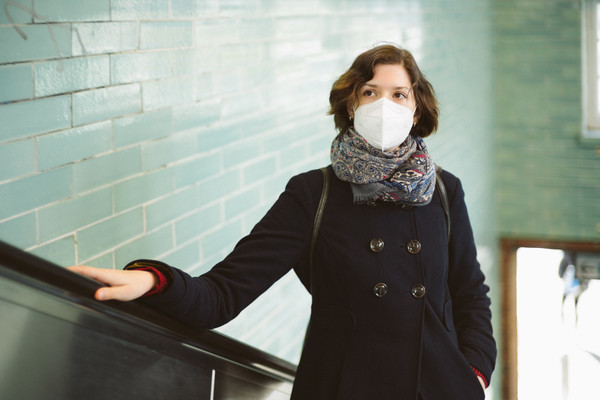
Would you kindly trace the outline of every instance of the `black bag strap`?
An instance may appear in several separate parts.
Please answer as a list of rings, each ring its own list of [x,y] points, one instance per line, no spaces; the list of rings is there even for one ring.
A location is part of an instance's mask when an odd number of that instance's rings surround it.
[[[321,194],[317,210],[315,215],[311,240],[309,254],[309,270],[312,276],[313,262],[313,255],[320,226],[322,217],[326,202],[328,194],[329,188],[329,174],[328,167],[322,167],[321,171],[323,175],[323,185]]]
[[[449,203],[446,190],[445,185],[441,177],[442,168],[436,165],[436,189],[438,190],[441,200],[443,210],[445,215],[447,227],[447,237],[448,243],[450,240],[451,226],[449,206]]]

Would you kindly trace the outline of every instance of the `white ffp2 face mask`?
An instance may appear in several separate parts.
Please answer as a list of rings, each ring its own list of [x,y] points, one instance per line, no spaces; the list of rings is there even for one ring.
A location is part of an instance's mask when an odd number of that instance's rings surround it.
[[[366,104],[361,105],[356,109],[354,117],[354,128],[370,145],[383,151],[397,147],[407,138],[413,125],[413,116],[416,109],[412,110],[405,106],[396,103],[385,98]]]

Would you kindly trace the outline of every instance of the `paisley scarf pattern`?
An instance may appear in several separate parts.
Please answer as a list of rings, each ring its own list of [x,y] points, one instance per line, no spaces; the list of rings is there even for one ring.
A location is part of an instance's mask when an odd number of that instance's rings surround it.
[[[385,152],[373,147],[351,127],[345,134],[339,135],[334,139],[331,149],[331,160],[333,168],[338,178],[351,184],[355,204],[364,204],[379,200],[414,206],[428,205],[432,198],[435,186],[435,165],[430,157],[425,144],[422,138],[410,135],[402,145],[390,152]]]

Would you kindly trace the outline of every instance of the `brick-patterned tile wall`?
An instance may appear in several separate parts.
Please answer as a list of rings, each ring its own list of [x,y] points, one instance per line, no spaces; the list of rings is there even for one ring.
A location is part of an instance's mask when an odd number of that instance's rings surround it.
[[[499,230],[502,236],[534,239],[600,241],[600,145],[598,141],[588,143],[582,140],[582,85],[582,33],[581,2],[568,0],[541,1],[496,1],[496,46],[495,61],[497,73],[496,88],[497,164],[498,182],[497,189]]]
[[[396,42],[412,50],[439,95],[442,114],[438,135],[427,140],[434,159],[463,179],[484,268],[494,289],[496,281],[493,143],[494,83],[492,1],[412,0],[263,0],[259,1],[131,0],[12,0],[7,7],[12,19],[0,11],[0,239],[64,265],[83,263],[115,269],[134,257],[156,257],[197,274],[221,259],[267,210],[292,175],[328,163],[329,145],[335,134],[331,118],[326,115],[329,90],[334,79],[345,70],[358,53],[381,41]],[[296,360],[303,337],[309,298],[290,276],[272,289],[270,300],[260,301],[225,331],[289,359]],[[284,332],[282,336],[263,336],[271,332]]]

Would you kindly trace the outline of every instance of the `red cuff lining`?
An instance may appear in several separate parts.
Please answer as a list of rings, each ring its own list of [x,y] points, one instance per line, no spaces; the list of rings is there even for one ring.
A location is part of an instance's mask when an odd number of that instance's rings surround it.
[[[162,293],[167,288],[168,282],[166,276],[159,270],[152,267],[141,267],[139,268],[135,268],[135,270],[146,271],[153,273],[158,279],[158,283],[152,289],[141,297],[146,297]]]
[[[487,379],[479,370],[472,366],[471,367],[477,376],[482,378],[484,382],[486,389],[489,385],[488,381]]]

